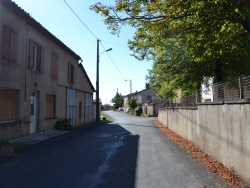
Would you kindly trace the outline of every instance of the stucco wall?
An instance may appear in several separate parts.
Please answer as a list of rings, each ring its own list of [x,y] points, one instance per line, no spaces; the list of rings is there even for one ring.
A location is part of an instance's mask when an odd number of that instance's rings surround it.
[[[242,104],[224,104],[210,105],[206,104],[198,106],[198,109],[189,109],[173,108],[159,109],[158,120],[170,129],[193,143],[214,158],[229,168],[233,168],[235,172],[241,176],[245,181],[250,182],[250,115],[250,104],[240,103]]]
[[[16,122],[0,122],[0,138],[13,138],[25,136],[30,134],[30,124],[24,122],[24,117],[30,115],[30,95],[32,91],[35,91],[37,95],[38,107],[38,116],[36,130],[35,132],[40,132],[44,130],[54,129],[56,121],[59,119],[64,119],[66,116],[66,89],[69,88],[76,90],[76,125],[79,126],[84,124],[84,105],[85,93],[93,94],[93,90],[87,76],[78,64],[79,57],[62,44],[56,40],[51,38],[52,34],[51,35],[33,27],[24,19],[4,5],[0,1],[0,88],[4,88],[15,89],[18,94],[17,98],[18,104],[16,109],[17,113]],[[4,62],[1,58],[2,36],[2,29],[5,24],[9,25],[16,30],[18,34],[17,49],[17,62],[15,65]],[[43,73],[28,69],[28,59],[29,39],[31,39],[43,47],[44,51],[43,56],[44,68]],[[56,96],[56,113],[54,118],[46,118],[46,94],[51,94]],[[58,78],[51,77],[51,54],[53,50],[58,56]],[[68,62],[74,66],[74,83],[72,84],[68,82]],[[82,115],[79,119],[79,102],[82,102]]]

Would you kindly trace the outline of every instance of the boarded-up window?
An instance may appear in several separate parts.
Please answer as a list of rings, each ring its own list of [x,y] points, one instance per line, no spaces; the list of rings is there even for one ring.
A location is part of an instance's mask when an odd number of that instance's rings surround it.
[[[28,66],[30,70],[33,70],[43,73],[43,65],[44,67],[43,62],[44,64],[43,60],[44,56],[43,52],[44,50],[42,46],[30,39],[29,42],[29,62]]]
[[[9,121],[14,121],[16,118],[16,90],[10,89],[8,89],[0,88],[0,122]]]
[[[54,52],[52,52],[51,55],[51,74],[52,78],[57,78],[58,76],[58,55]]]
[[[68,64],[68,82],[70,83],[74,83],[74,65],[73,65],[69,63]]]
[[[3,26],[2,37],[2,57],[4,61],[5,59],[8,63],[12,63],[15,64],[17,61],[17,51],[18,35],[16,31],[12,28],[6,25]]]
[[[55,95],[47,94],[46,97],[46,117],[53,117],[57,116],[55,114],[56,110],[55,112],[56,108],[56,97]]]

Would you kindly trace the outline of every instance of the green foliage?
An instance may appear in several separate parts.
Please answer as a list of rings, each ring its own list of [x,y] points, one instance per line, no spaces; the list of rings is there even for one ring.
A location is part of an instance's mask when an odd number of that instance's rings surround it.
[[[141,114],[141,116],[146,118],[147,117],[152,117],[152,114],[148,113],[149,114],[143,114],[145,113]]]
[[[136,114],[134,110],[130,110],[129,109],[128,114],[135,116]]]
[[[56,122],[55,129],[58,130],[72,130],[73,126],[72,128],[71,121],[68,119],[63,119],[59,120]]]
[[[134,27],[136,30],[134,38],[128,42],[129,47],[133,53],[134,57],[140,60],[152,60],[154,63],[147,78],[150,82],[151,88],[156,90],[159,98],[175,98],[177,90],[181,89],[184,95],[189,95],[197,90],[206,78],[212,78],[215,82],[222,81],[226,81],[242,75],[250,75],[250,3],[246,0],[240,0],[234,1],[230,0],[212,1],[204,0],[182,1],[156,0],[152,1],[140,0],[136,1],[132,0],[116,1],[115,6],[106,6],[98,2],[90,8],[104,17],[104,22],[112,32],[114,34],[119,34],[121,27],[127,25]]]
[[[115,109],[117,109],[122,106],[123,106],[123,96],[121,95],[122,94],[117,92],[115,96],[112,98],[111,102],[115,104],[114,105]]]
[[[102,106],[102,110],[110,110],[114,108],[109,104],[105,104],[103,105]]]
[[[134,111],[136,115],[136,116],[140,116],[142,113],[142,107],[141,106],[137,106],[134,110]]]
[[[127,101],[127,103],[130,109],[134,110],[138,105],[139,103],[137,102],[140,102],[135,99],[131,99]]]
[[[7,147],[10,146],[9,140],[7,139],[1,139],[0,142],[0,148],[3,146]]]
[[[105,113],[101,112],[101,118],[102,120],[111,121],[112,121],[112,118]],[[106,119],[104,119],[104,118],[105,118]]]

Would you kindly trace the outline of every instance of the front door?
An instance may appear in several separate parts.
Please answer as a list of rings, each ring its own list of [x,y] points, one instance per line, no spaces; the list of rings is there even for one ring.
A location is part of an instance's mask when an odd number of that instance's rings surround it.
[[[36,92],[33,92],[33,90],[30,94],[30,114],[31,118],[30,129],[30,134],[35,133],[36,131],[37,110],[37,99]]]

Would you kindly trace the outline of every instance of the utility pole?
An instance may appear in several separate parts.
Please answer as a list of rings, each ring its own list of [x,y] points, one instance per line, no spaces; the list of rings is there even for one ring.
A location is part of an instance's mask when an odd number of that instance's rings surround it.
[[[98,38],[97,41],[97,64],[96,75],[97,73],[96,78],[96,122],[99,122],[100,120],[100,107],[99,92],[99,63],[100,59],[99,59],[101,52],[100,54],[99,51],[99,44],[100,40]],[[103,52],[102,53],[107,52],[112,50],[112,48],[108,48],[110,49],[106,50]]]
[[[96,72],[97,70],[96,75],[97,73],[96,78],[96,122],[99,122],[100,121],[100,117],[99,102],[99,41],[101,40],[97,39],[97,68]]]
[[[130,95],[132,92],[132,80],[131,79],[129,80],[124,79],[126,80],[124,81],[129,81],[130,83]]]

